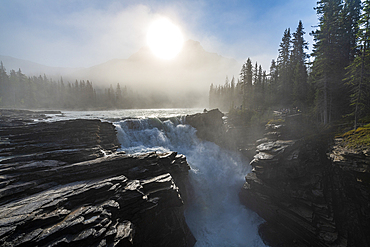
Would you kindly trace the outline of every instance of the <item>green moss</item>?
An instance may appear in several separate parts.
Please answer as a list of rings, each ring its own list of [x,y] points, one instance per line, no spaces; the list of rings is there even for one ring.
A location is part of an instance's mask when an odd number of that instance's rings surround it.
[[[355,130],[351,130],[347,132],[342,135],[336,137],[341,137],[344,139],[348,146],[353,147],[358,147],[365,146],[369,147],[370,145],[370,123],[358,128]]]

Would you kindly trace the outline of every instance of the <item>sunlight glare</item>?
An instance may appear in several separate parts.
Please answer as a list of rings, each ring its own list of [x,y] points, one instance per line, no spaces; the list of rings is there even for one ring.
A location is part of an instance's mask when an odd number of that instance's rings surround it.
[[[147,35],[147,42],[150,48],[155,55],[160,58],[165,59],[171,59],[175,57],[181,50],[183,45],[183,37],[181,32],[179,28],[169,20],[165,18],[161,18],[153,22],[150,26]]]

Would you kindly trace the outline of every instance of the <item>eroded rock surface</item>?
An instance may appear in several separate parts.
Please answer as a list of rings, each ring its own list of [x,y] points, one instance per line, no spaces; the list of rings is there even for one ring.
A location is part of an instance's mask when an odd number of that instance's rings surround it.
[[[260,234],[270,246],[370,246],[369,232],[370,212],[369,202],[370,180],[368,165],[370,165],[368,151],[355,152],[347,150],[337,143],[332,149],[328,151],[328,137],[314,134],[310,136],[301,133],[295,119],[293,127],[288,120],[285,125],[267,125],[265,137],[256,143],[256,154],[251,162],[253,169],[246,177],[246,182],[240,193],[240,199],[245,205],[253,210],[266,220],[265,224],[260,227]]]
[[[189,167],[185,157],[174,152],[161,154],[153,153],[134,155],[116,152],[118,145],[114,125],[96,120],[72,120],[52,123],[24,124],[0,129],[1,146],[0,151],[2,158],[0,162],[0,246],[194,246],[195,240],[185,221],[184,214],[184,201],[186,201],[186,186]]]

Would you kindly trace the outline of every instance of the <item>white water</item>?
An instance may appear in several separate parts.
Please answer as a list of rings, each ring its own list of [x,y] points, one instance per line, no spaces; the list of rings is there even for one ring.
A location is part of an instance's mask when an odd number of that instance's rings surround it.
[[[55,121],[73,119],[97,119],[108,120],[113,122],[118,121],[125,118],[150,118],[156,117],[158,118],[167,117],[167,118],[180,116],[181,115],[188,115],[198,113],[202,111],[202,109],[190,108],[170,108],[168,109],[131,109],[117,110],[95,111],[62,111],[62,114],[46,114],[50,118],[46,120],[47,121]]]
[[[79,118],[98,119],[113,121],[118,131],[118,138],[121,144],[121,149],[129,153],[149,152],[154,151],[161,152],[176,151],[185,155],[191,167],[189,175],[193,190],[192,199],[186,209],[185,216],[188,225],[197,240],[196,247],[214,246],[247,247],[265,246],[258,234],[258,225],[263,221],[255,213],[247,209],[239,202],[238,193],[244,182],[244,177],[250,168],[248,163],[241,158],[239,154],[227,151],[210,142],[200,141],[196,136],[196,130],[190,126],[182,124],[184,117],[175,117],[177,116],[201,112],[201,109],[158,109],[156,110],[128,110],[106,111],[87,111],[63,112],[63,115],[50,115],[50,121]],[[157,118],[166,118],[170,119],[162,121]]]
[[[154,151],[162,152],[171,151],[176,151],[185,155],[192,169],[189,175],[193,190],[192,199],[185,212],[186,220],[197,241],[196,246],[200,247],[207,246],[265,246],[258,235],[258,225],[263,221],[255,214],[239,203],[238,193],[244,182],[244,176],[248,173],[249,165],[237,153],[229,152],[210,142],[200,141],[196,136],[196,130],[190,126],[182,124],[181,118],[162,121],[157,118],[146,118],[144,119],[127,119],[116,123],[118,138],[124,151],[131,153]]]

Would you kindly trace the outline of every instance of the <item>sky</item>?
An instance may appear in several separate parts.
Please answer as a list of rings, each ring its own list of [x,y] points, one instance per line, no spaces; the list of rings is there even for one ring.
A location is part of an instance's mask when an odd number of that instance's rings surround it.
[[[242,64],[248,57],[262,65],[264,70],[268,70],[272,59],[276,59],[284,30],[289,27],[293,33],[301,20],[306,32],[306,39],[312,49],[312,39],[308,34],[314,29],[318,22],[315,10],[317,0],[229,0],[225,1],[205,0],[0,0],[0,55],[8,56],[27,60],[54,67],[89,67],[114,59],[126,59],[146,44],[146,33],[151,22],[157,17],[167,17],[180,28],[185,40],[192,39],[200,42],[206,51],[213,52],[228,58],[233,58]]]

